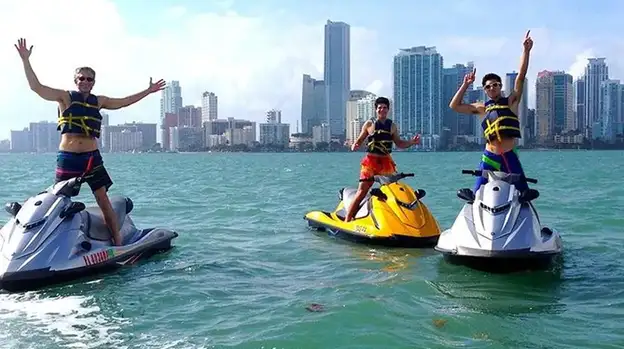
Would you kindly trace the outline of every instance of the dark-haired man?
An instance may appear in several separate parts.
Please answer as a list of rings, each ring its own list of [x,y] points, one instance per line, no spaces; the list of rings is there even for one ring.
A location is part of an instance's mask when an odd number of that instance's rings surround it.
[[[368,179],[375,175],[393,175],[396,171],[396,165],[391,157],[392,147],[392,143],[396,144],[400,148],[406,148],[420,143],[420,137],[418,134],[409,141],[403,140],[399,137],[398,127],[387,117],[391,103],[387,97],[378,97],[375,101],[376,115],[378,116],[373,120],[367,120],[362,127],[360,135],[352,145],[350,150],[355,151],[366,138],[368,138],[367,149],[367,153],[361,161],[360,179]],[[347,210],[344,222],[351,221],[360,206],[362,200],[366,195],[373,184],[373,181],[362,181],[359,184],[356,196]]]
[[[479,167],[480,170],[500,171],[524,175],[516,148],[516,139],[521,137],[521,130],[518,115],[518,106],[521,99],[528,66],[530,51],[533,45],[529,29],[525,36],[523,44],[524,48],[521,59],[520,70],[516,78],[513,92],[505,98],[502,93],[502,80],[497,74],[491,73],[485,75],[482,80],[482,85],[488,98],[484,104],[480,102],[469,104],[462,103],[465,91],[475,80],[476,69],[466,75],[461,86],[448,106],[455,111],[462,114],[476,114],[483,118],[481,125],[487,142]],[[516,184],[518,191],[523,192],[528,189],[527,181],[523,180]],[[474,192],[487,182],[487,178],[479,177],[476,182]]]

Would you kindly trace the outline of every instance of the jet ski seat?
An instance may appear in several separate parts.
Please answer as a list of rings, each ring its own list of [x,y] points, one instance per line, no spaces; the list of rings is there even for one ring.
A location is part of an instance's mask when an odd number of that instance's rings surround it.
[[[343,202],[344,209],[342,209],[336,213],[342,220],[346,215],[346,211],[353,201],[355,197],[357,192],[357,188],[349,187],[344,187],[339,192],[339,197]],[[371,197],[370,190],[361,202],[360,207],[356,213],[353,219],[358,219],[363,218],[369,215],[370,211],[369,201]]]
[[[81,212],[84,223],[83,230],[88,237],[94,240],[105,241],[109,241],[112,239],[112,235],[106,223],[102,212],[98,205],[91,205]],[[121,196],[114,196],[110,198],[112,209],[115,212],[119,228],[121,229],[127,214],[131,212],[133,208],[133,203],[129,198]]]

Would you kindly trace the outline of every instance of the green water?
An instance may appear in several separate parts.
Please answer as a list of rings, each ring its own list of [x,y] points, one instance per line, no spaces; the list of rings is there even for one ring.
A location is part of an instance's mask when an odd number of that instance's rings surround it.
[[[524,152],[520,153],[528,176],[539,178],[540,198],[535,202],[543,222],[562,231],[565,251],[563,267],[547,272],[495,275],[447,265],[435,251],[373,248],[340,241],[308,230],[302,216],[311,209],[333,209],[340,186],[356,185],[361,154],[104,154],[105,162],[115,182],[111,194],[128,194],[134,201],[134,219],[141,226],[159,225],[176,229],[180,235],[170,253],[105,276],[41,291],[18,294],[0,294],[0,346],[9,348],[486,348],[624,348],[624,271],[621,260],[624,249],[624,223],[623,152]],[[475,168],[480,153],[395,154],[399,170],[417,173],[405,181],[428,192],[424,200],[444,228],[449,227],[462,204],[455,196],[456,189],[473,185],[474,178],[459,173],[462,168]],[[0,202],[22,200],[48,186],[54,175],[55,155],[0,155]],[[305,307],[312,303],[323,304],[325,312],[308,312]],[[87,187],[78,198],[88,203],[94,202]],[[0,212],[2,224],[9,216]]]

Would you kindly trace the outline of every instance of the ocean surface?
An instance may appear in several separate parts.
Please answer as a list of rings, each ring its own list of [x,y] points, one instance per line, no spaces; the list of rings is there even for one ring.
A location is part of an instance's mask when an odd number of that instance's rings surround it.
[[[266,154],[222,153],[175,154],[104,154],[105,163],[115,183],[110,193],[128,195],[134,202],[133,218],[140,227],[163,226],[180,232],[171,252],[109,274],[39,291],[13,294],[0,293],[0,348],[359,348],[624,348],[624,185],[624,151],[520,151],[527,176],[540,179],[533,187],[542,192],[535,204],[545,224],[562,231],[565,251],[562,265],[550,271],[495,275],[446,264],[434,250],[376,248],[342,241],[309,230],[302,218],[307,211],[334,208],[340,186],[356,186],[361,153]],[[395,153],[398,170],[417,174],[407,182],[428,192],[424,200],[443,228],[449,228],[461,206],[455,190],[473,185],[474,177],[460,174],[460,169],[475,168],[480,158],[479,152],[463,153]],[[0,154],[0,203],[23,200],[50,185],[54,177],[55,154]],[[94,201],[86,185],[78,198],[87,204]],[[305,308],[314,303],[322,305],[324,311],[310,312]],[[9,220],[6,212],[0,212],[0,224]]]

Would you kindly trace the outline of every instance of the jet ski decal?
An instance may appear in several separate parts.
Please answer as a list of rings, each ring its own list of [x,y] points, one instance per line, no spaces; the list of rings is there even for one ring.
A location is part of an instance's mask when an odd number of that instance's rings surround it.
[[[115,253],[113,249],[108,249],[101,251],[97,252],[87,255],[83,256],[83,259],[86,266],[92,265],[95,264],[102,263],[110,259],[115,257]]]

